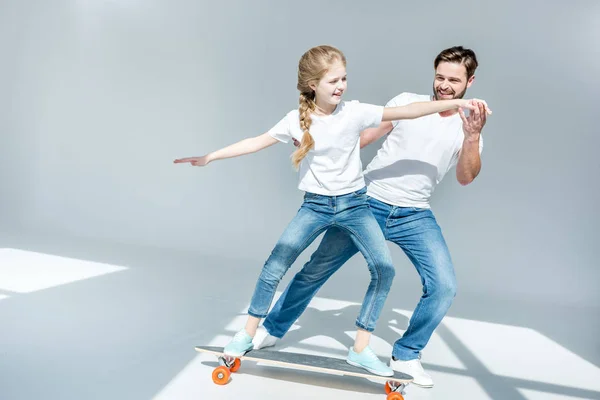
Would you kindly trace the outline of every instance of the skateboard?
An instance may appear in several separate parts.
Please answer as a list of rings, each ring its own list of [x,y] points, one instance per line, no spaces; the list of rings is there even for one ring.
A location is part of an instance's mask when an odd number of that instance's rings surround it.
[[[413,376],[397,372],[388,377],[372,374],[361,368],[350,365],[344,360],[336,358],[268,350],[252,350],[240,357],[233,357],[223,354],[223,347],[201,346],[196,346],[195,351],[211,354],[217,357],[220,366],[215,368],[212,374],[213,383],[220,385],[228,384],[231,374],[239,370],[242,360],[257,362],[278,366],[287,367],[299,370],[305,370],[329,374],[360,377],[380,381],[385,384],[384,388],[387,395],[387,400],[405,400],[400,392],[413,380]]]

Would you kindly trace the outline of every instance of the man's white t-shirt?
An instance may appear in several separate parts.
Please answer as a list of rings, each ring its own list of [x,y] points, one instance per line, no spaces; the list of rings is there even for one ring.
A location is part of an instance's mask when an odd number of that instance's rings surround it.
[[[365,170],[365,177],[369,196],[386,203],[402,207],[430,208],[429,200],[435,188],[449,170],[457,164],[464,137],[460,115],[456,113],[449,117],[442,117],[437,113],[431,115],[410,120],[393,121],[393,130],[389,133],[380,150]],[[414,102],[431,101],[431,96],[408,93],[402,93],[389,101],[386,107],[402,106]],[[480,136],[480,155],[483,148],[483,140]]]
[[[328,116],[311,115],[312,123],[309,129],[310,133],[314,140],[314,148],[310,150],[299,166],[299,189],[308,192],[331,196],[347,194],[363,188],[365,184],[360,156],[360,132],[365,129],[378,126],[382,123],[383,111],[383,106],[379,106],[361,103],[357,101],[344,101],[339,104],[334,112]],[[303,135],[300,125],[298,108],[290,112],[268,132],[272,137],[282,142],[287,143],[293,138],[300,141]]]

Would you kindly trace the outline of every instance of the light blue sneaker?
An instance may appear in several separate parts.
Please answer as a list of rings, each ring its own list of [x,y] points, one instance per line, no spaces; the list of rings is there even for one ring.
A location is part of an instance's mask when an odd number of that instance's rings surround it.
[[[358,353],[355,352],[351,346],[348,356],[346,360],[348,364],[362,368],[373,374],[381,376],[394,376],[394,371],[390,367],[381,361],[379,359],[375,353],[367,346],[362,352]]]
[[[231,342],[224,347],[224,353],[229,356],[236,357],[240,357],[249,351],[253,349],[252,338],[243,328],[242,330],[235,334],[235,335]]]

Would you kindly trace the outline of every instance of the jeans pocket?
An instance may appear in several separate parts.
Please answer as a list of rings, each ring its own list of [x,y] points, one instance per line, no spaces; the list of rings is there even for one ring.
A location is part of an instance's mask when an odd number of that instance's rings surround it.
[[[311,192],[305,192],[304,197],[305,200],[321,200],[325,198],[326,196],[319,194]]]
[[[359,197],[366,196],[367,191],[366,187],[364,187],[352,193],[355,197]]]
[[[310,204],[319,206],[323,206],[328,204],[328,201],[327,196],[309,192],[305,192],[303,204]]]

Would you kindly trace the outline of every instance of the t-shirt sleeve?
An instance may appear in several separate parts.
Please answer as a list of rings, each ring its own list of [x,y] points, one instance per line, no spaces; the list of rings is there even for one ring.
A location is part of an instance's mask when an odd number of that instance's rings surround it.
[[[358,120],[360,132],[361,131],[368,128],[376,128],[381,124],[383,116],[383,106],[374,105],[365,103],[361,103],[356,101],[354,105],[355,109],[354,110],[357,114],[359,116]]]
[[[290,112],[285,116],[274,126],[268,131],[268,134],[277,140],[284,143],[288,143],[292,139],[291,124],[292,113]]]
[[[409,93],[404,92],[391,99],[385,106],[386,108],[390,107],[394,107],[403,106],[409,104],[411,99]],[[394,120],[396,121],[391,121],[392,124],[395,129],[400,121],[401,120]]]

